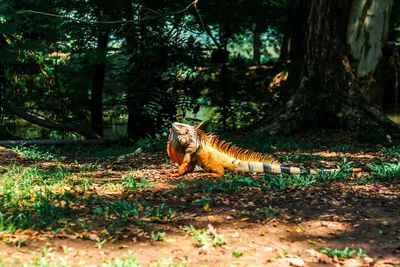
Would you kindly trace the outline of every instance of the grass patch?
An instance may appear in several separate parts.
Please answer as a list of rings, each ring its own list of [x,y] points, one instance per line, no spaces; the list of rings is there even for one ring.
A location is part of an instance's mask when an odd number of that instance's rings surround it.
[[[288,155],[283,155],[277,156],[277,159],[281,162],[285,162],[289,161],[294,162],[300,162],[313,161],[322,160],[323,158],[323,157],[319,155],[315,155],[306,153],[302,154],[296,153],[297,154]]]
[[[150,234],[151,239],[155,241],[164,241],[166,237],[166,233],[164,232],[155,231],[151,231]]]
[[[350,247],[346,247],[343,249],[332,249],[328,247],[321,249],[320,252],[326,254],[331,257],[345,258],[349,258],[358,257],[356,258],[362,257],[366,257],[367,255],[363,252],[361,248],[357,249],[359,250],[353,249],[348,248]]]
[[[61,159],[67,157],[81,158],[92,157],[102,158],[111,157],[116,157],[132,153],[138,148],[142,148],[142,151],[149,152],[160,151],[165,149],[165,144],[166,140],[161,141],[161,140],[147,138],[140,140],[135,144],[122,145],[118,144],[94,145],[60,145],[56,146],[38,145],[19,145],[11,147],[11,149],[22,154],[26,159],[42,159],[46,160]],[[160,145],[163,141],[163,147]]]
[[[208,196],[202,196],[201,198],[194,201],[193,203],[195,206],[204,207],[205,205],[212,206],[217,204],[217,202],[215,198]]]
[[[126,188],[133,190],[142,190],[148,188],[153,187],[153,183],[147,178],[143,177],[144,178],[138,178],[133,175],[128,175],[122,178],[120,183]]]
[[[87,178],[87,173],[71,173],[65,168],[58,167],[42,169],[34,165],[28,168],[11,166],[6,171],[0,174],[0,233],[14,233],[21,229],[41,229],[48,228],[56,231],[61,227],[74,225],[83,229],[90,229],[94,227],[90,221],[107,222],[106,228],[110,231],[115,231],[121,223],[125,223],[131,220],[136,221],[138,216],[143,210],[144,203],[136,200],[118,199],[111,200],[104,197],[85,193],[94,189],[93,177]],[[146,183],[135,185],[135,188],[143,188]],[[76,216],[83,216],[80,220],[76,220]],[[164,210],[158,212],[163,214]]]
[[[377,163],[370,166],[372,172],[371,174],[364,177],[363,178],[362,182],[388,181],[392,181],[398,179],[400,179],[400,162],[395,163],[381,162]]]
[[[177,213],[176,210],[170,207],[164,203],[161,204],[161,205],[153,207],[153,208],[147,210],[146,213],[149,216],[154,220],[167,220]]]
[[[27,168],[22,168],[15,166],[11,166],[7,172],[0,174],[0,232],[13,232],[19,229],[32,228],[40,228],[55,224],[57,220],[66,216],[70,213],[70,204],[72,195],[69,191],[70,187],[66,186],[72,182],[67,177],[69,174],[63,168],[47,169],[40,169],[35,166]]]
[[[184,231],[195,238],[197,241],[199,246],[202,247],[207,247],[211,246],[215,247],[224,245],[227,243],[226,242],[223,235],[217,234],[217,233],[214,228],[210,225],[209,225],[208,229],[205,228],[201,229],[197,229],[191,225],[188,225],[184,227]]]
[[[27,145],[19,145],[11,147],[11,149],[23,155],[24,158],[31,159],[41,159],[50,160],[55,159],[60,157],[60,155],[56,153],[54,147],[50,147],[46,148],[45,146]]]
[[[127,222],[131,219],[135,219],[138,215],[143,206],[141,205],[144,203],[141,203],[136,200],[130,200],[122,199],[110,200],[100,197],[95,196],[91,196],[87,201],[87,206],[91,208],[92,212],[91,213],[98,219],[110,221],[111,220],[116,220],[120,222]]]
[[[330,173],[322,171],[315,175],[310,174],[306,171],[301,174],[285,174],[285,173],[277,175],[270,174],[266,174],[262,177],[258,179],[254,179],[250,177],[242,176],[236,176],[230,173],[219,179],[207,180],[201,180],[196,182],[195,192],[210,193],[230,193],[238,191],[244,188],[259,188],[263,190],[279,190],[291,188],[305,187],[328,181],[342,181],[350,177],[350,174],[346,171],[351,169],[351,163],[344,159],[343,158],[343,162],[333,167],[338,171]]]
[[[399,158],[400,156],[400,147],[396,146],[398,147],[383,147],[381,150],[384,155],[395,157]]]
[[[119,257],[112,260],[113,261],[104,262],[99,265],[99,267],[139,267],[140,265],[135,254],[131,253],[129,253],[129,254],[123,257]]]
[[[237,259],[242,256],[244,255],[244,253],[239,251],[233,251],[232,254],[233,257]]]
[[[266,218],[273,218],[277,216],[280,212],[279,208],[276,208],[269,205],[270,206],[264,207],[256,212],[256,213],[259,217]]]

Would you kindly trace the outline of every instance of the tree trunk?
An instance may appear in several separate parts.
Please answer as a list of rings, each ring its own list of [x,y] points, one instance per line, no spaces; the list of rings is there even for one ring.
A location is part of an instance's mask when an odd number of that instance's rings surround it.
[[[382,56],[382,48],[386,39],[387,39],[391,10],[393,0],[382,0],[378,1],[368,0],[354,0],[351,6],[350,15],[348,20],[347,41],[350,47],[353,58],[353,66],[359,76],[364,76],[373,73]]]
[[[261,40],[261,28],[259,23],[256,23],[254,28],[253,35],[253,64],[260,64],[260,58]]]
[[[323,128],[337,128],[355,131],[362,131],[385,130],[391,132],[399,131],[399,127],[392,122],[378,109],[370,104],[364,94],[363,85],[354,72],[349,60],[349,54],[346,50],[346,42],[347,24],[350,8],[350,1],[311,0],[306,2],[305,32],[303,38],[305,46],[303,62],[298,89],[284,107],[266,120],[267,126],[263,128],[272,134],[281,133],[287,134],[296,131]]]
[[[91,128],[93,132],[102,137],[103,135],[103,99],[102,95],[105,75],[106,64],[107,46],[108,42],[109,34],[108,30],[100,30],[98,37],[97,47],[97,51],[96,53],[97,57],[96,62],[94,66],[94,70],[92,87],[91,94]]]
[[[287,0],[287,6],[286,23],[284,31],[284,35],[281,47],[280,60],[284,60],[299,61],[303,55],[303,41],[302,36],[303,30],[305,7],[306,7],[305,0],[300,0],[296,6],[296,1],[292,0]]]

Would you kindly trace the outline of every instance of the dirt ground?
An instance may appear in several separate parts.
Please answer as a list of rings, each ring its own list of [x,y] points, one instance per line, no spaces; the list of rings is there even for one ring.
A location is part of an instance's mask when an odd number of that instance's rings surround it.
[[[95,182],[117,181],[131,170],[127,167],[137,169],[137,175],[145,176],[154,183],[154,187],[138,192],[127,192],[111,189],[93,189],[92,193],[104,196],[112,200],[118,198],[143,200],[156,206],[164,203],[170,207],[176,207],[177,212],[167,219],[145,220],[139,225],[133,221],[123,225],[117,236],[100,246],[90,232],[85,236],[64,232],[54,233],[51,229],[39,230],[24,230],[10,236],[0,235],[2,239],[26,237],[27,241],[20,247],[2,242],[0,246],[0,258],[12,266],[19,266],[33,259],[43,257],[59,263],[67,262],[73,266],[97,266],[101,263],[118,257],[122,258],[130,252],[135,254],[141,266],[217,266],[400,266],[400,185],[399,180],[389,183],[380,182],[362,185],[358,184],[355,179],[339,182],[330,182],[306,187],[264,191],[258,188],[245,188],[229,193],[212,193],[211,197],[216,201],[211,205],[193,205],[201,198],[210,194],[193,190],[199,180],[212,183],[215,178],[210,178],[199,171],[179,178],[170,175],[176,168],[166,157],[165,153],[145,154],[126,160],[126,168],[113,169],[110,163],[116,159],[83,159],[65,160],[64,165],[82,164],[95,160],[104,166],[95,172]],[[225,239],[226,244],[221,246],[199,246],[197,241],[182,228],[192,224],[196,229],[203,228],[215,231]],[[326,247],[342,249],[347,247],[361,250],[369,256],[357,258],[343,259],[328,256],[318,251]],[[275,216],[265,217],[255,216],[255,212],[269,206],[279,209],[279,213]],[[148,236],[151,231],[166,231],[166,240],[157,242]],[[42,167],[54,165],[54,161],[25,162],[26,166],[34,163]],[[180,206],[186,206],[191,208],[179,211]],[[187,186],[183,188],[178,187],[183,181]],[[7,162],[3,160],[1,166],[5,167]]]

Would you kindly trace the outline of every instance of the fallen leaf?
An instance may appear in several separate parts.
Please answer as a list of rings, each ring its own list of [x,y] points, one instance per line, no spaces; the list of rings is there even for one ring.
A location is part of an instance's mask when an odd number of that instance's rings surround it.
[[[208,212],[212,211],[211,210],[210,205],[209,207],[209,203],[206,203],[203,207],[203,211]]]

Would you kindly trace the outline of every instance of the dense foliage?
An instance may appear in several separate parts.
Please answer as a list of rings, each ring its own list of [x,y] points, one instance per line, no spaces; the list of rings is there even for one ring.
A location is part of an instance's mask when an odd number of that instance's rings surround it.
[[[84,137],[103,136],[103,119],[106,125],[122,125],[113,138],[127,135],[133,139],[162,132],[171,121],[184,119],[195,122],[211,118],[218,125],[226,129],[238,129],[255,123],[264,117],[271,109],[276,107],[290,91],[281,86],[278,92],[276,87],[286,80],[288,66],[286,61],[277,61],[286,51],[281,47],[293,29],[293,14],[299,5],[298,1],[271,0],[255,1],[246,0],[226,1],[139,1],[135,0],[107,1],[43,1],[39,0],[21,1],[4,0],[0,4],[0,53],[1,127],[0,136],[8,137],[53,138],[86,136]],[[45,127],[32,134],[19,133],[17,129],[25,123],[21,118]],[[393,17],[390,30],[390,39],[397,48],[399,35],[398,18]]]

